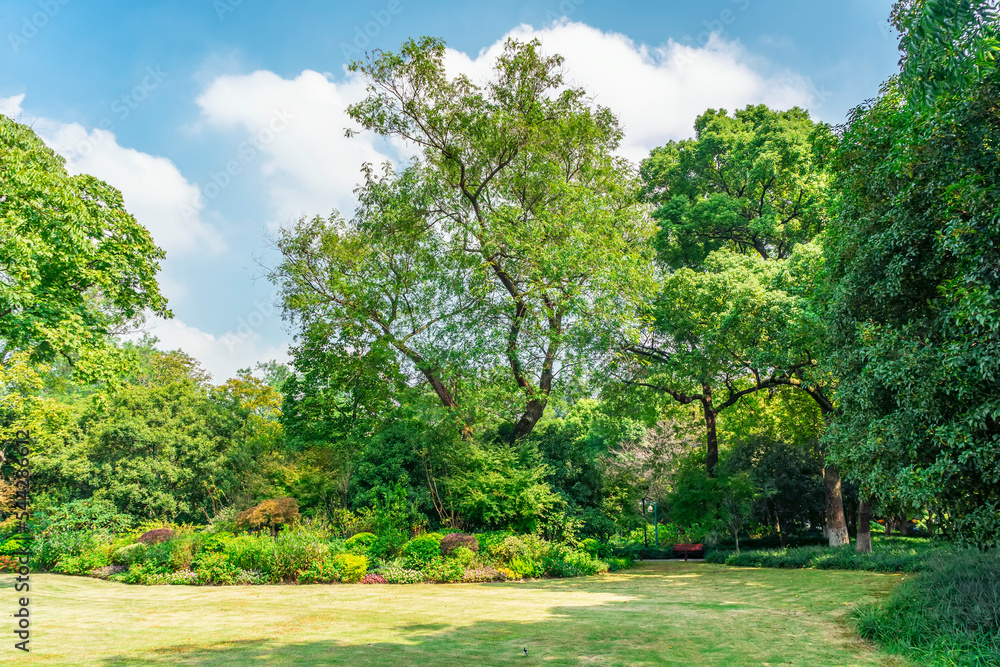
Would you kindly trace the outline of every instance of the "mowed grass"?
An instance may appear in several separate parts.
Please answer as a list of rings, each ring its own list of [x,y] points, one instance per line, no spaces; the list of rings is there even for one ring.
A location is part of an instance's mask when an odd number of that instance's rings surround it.
[[[497,664],[600,665],[905,665],[856,640],[846,618],[852,604],[885,596],[901,576],[861,572],[735,568],[704,563],[646,562],[629,571],[588,578],[500,584],[330,585],[232,587],[134,586],[60,575],[31,576],[32,650],[29,656],[14,650],[12,633],[15,596],[10,575],[0,579],[6,619],[0,664],[50,665],[460,665],[464,667]]]

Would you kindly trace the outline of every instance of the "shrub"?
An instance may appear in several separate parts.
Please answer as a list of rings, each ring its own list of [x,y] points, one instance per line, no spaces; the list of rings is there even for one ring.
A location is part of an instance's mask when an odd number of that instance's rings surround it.
[[[499,573],[505,581],[517,580],[522,578],[519,574],[510,568],[501,567],[497,569]]]
[[[129,567],[122,565],[110,565],[96,568],[90,571],[89,575],[93,577],[106,580],[116,575],[126,572]]]
[[[200,554],[194,565],[198,578],[199,583],[206,584],[217,584],[222,585],[235,583],[239,573],[240,569],[229,560],[225,554],[219,553]]]
[[[511,531],[489,531],[482,533],[477,533],[475,537],[479,545],[479,553],[488,555],[491,559],[501,546],[506,538],[515,536]]]
[[[160,528],[147,531],[140,536],[137,541],[144,544],[159,544],[175,538],[177,533],[172,529],[168,528]]]
[[[374,573],[369,573],[362,578],[360,582],[362,584],[384,584],[388,583],[386,579],[381,575]]]
[[[416,536],[402,547],[401,554],[407,567],[414,569],[419,569],[441,554],[441,540],[439,536],[432,533]]]
[[[454,583],[462,580],[466,568],[456,559],[452,558],[444,559],[439,557],[426,565],[423,569],[424,574],[428,580],[443,583]]]
[[[904,654],[923,664],[1000,665],[1000,552],[957,551],[953,553],[944,552],[928,558],[924,572],[904,581],[884,601],[861,606],[853,613],[859,632],[865,639],[877,642],[892,652]]]
[[[272,536],[276,536],[280,526],[287,526],[296,522],[300,518],[298,503],[293,497],[283,497],[265,500],[257,505],[242,512],[237,515],[236,522],[237,527],[250,530],[259,530],[265,527],[269,529]]]
[[[116,577],[120,581],[130,584],[145,584],[152,578],[161,575],[167,574],[169,571],[162,567],[152,563],[142,563],[132,565],[127,571]]]
[[[544,569],[541,563],[524,556],[515,556],[509,563],[509,569],[513,571],[518,578],[534,578],[541,577],[544,572]]]
[[[379,569],[378,573],[390,584],[409,584],[422,582],[424,579],[424,575],[422,571],[392,566],[388,566]]]
[[[922,552],[912,546],[893,544],[876,544],[872,553],[858,555],[851,544],[840,547],[802,547],[734,552],[711,550],[706,553],[706,561],[734,566],[781,568],[803,568],[859,570],[885,572],[914,572],[921,569],[930,552]]]
[[[216,553],[223,552],[227,543],[231,541],[234,537],[233,533],[226,531],[219,531],[219,532],[203,535],[198,546],[200,550],[209,553]]]
[[[299,571],[309,568],[313,563],[323,560],[327,556],[329,548],[326,542],[310,531],[302,530],[286,530],[273,540],[273,559],[269,573],[281,580],[288,581],[295,580]]]
[[[146,544],[136,543],[119,548],[113,554],[111,562],[116,565],[129,566],[135,563],[141,563],[145,561],[147,546]]]
[[[473,552],[479,552],[479,544],[474,536],[462,533],[451,533],[446,535],[441,539],[440,546],[441,554],[447,558],[455,548],[464,547]]]
[[[625,557],[612,557],[606,560],[610,571],[618,571],[627,569],[633,566],[635,561],[633,559]]]
[[[612,548],[608,545],[601,542],[593,538],[587,538],[580,543],[580,549],[581,549],[595,558],[605,559],[612,557]]]
[[[346,583],[355,583],[361,580],[367,571],[368,567],[368,560],[365,556],[355,554],[345,553],[334,556],[334,565],[337,569],[340,580]]]
[[[455,548],[450,554],[450,558],[454,559],[460,563],[463,567],[468,568],[472,563],[476,556],[474,552],[463,546]]]
[[[371,533],[363,532],[354,535],[344,542],[344,546],[349,552],[357,554],[367,554],[369,549],[377,541],[377,536]]]
[[[474,568],[468,569],[463,573],[462,581],[468,583],[489,582],[503,580],[505,577],[499,570],[491,566],[486,565]]]
[[[299,571],[298,576],[299,583],[307,584],[312,583],[330,583],[336,581],[340,578],[340,573],[338,567],[331,561],[323,558],[312,561],[304,570]]]
[[[592,575],[608,571],[608,564],[592,557],[587,552],[578,550],[567,550],[565,551],[556,551],[544,559],[543,564],[546,574],[557,577],[571,577]]]
[[[110,564],[105,554],[98,551],[89,551],[82,554],[76,555],[66,555],[60,558],[60,559],[53,569],[56,572],[73,575],[80,575],[87,574],[94,569],[108,566]]]
[[[250,571],[256,571],[262,574],[269,582],[279,582],[281,578],[277,571],[274,540],[266,535],[254,535],[244,534],[235,537],[226,543],[223,552],[227,560],[233,564],[235,568]]]
[[[109,547],[114,536],[126,533],[136,521],[130,515],[119,513],[114,504],[106,500],[92,499],[73,501],[59,506],[48,512],[41,512],[32,518],[32,531],[36,537],[33,547],[33,559],[35,566],[41,569],[50,569],[64,556],[79,556],[85,552]]]

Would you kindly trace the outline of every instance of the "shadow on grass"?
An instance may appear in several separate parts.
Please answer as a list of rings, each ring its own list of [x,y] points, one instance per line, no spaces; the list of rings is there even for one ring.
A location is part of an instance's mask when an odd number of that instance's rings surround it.
[[[756,604],[706,600],[692,594],[700,566],[671,567],[671,577],[658,567],[617,574],[613,580],[576,579],[481,585],[484,589],[515,586],[530,593],[575,591],[607,594],[608,599],[544,608],[544,618],[481,620],[460,626],[437,622],[398,625],[388,631],[371,630],[369,634],[355,634],[349,639],[283,640],[277,627],[287,627],[287,619],[275,617],[275,638],[164,646],[138,656],[121,651],[99,663],[106,666],[145,665],[391,665],[492,665],[509,663],[567,665],[595,662],[608,665],[698,664],[750,664],[777,663],[807,665],[882,664],[857,643],[826,638],[808,650],[802,640],[817,641],[827,628],[815,624],[803,634],[792,625],[775,626],[782,613]],[[192,633],[197,633],[197,618],[192,618]],[[801,611],[792,612],[801,622]],[[331,625],[331,636],[340,629]]]

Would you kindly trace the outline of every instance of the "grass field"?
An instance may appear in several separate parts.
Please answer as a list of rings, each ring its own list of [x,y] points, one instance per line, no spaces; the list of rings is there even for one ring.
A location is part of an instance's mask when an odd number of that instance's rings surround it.
[[[333,585],[233,587],[134,586],[56,575],[31,576],[32,650],[29,656],[13,649],[12,614],[16,601],[10,574],[0,577],[6,628],[1,629],[0,663],[43,665],[444,665],[478,666],[499,664],[706,665],[905,665],[857,641],[846,622],[850,604],[886,594],[901,576],[859,572],[733,568],[705,563],[646,562],[629,571],[595,577],[525,583],[391,586]]]

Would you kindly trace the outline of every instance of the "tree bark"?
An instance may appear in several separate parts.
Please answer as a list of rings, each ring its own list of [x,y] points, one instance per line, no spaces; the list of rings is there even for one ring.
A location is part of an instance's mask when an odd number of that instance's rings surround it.
[[[715,477],[717,464],[719,459],[719,453],[716,426],[716,413],[712,411],[709,404],[704,410],[707,433],[707,437],[706,466],[709,477]]]
[[[824,469],[824,484],[826,499],[826,519],[827,535],[830,546],[840,546],[850,543],[844,510],[841,485],[840,469],[833,465],[826,465]]]
[[[871,499],[869,495],[861,498],[859,504],[856,549],[856,553],[871,553],[872,547],[870,524],[871,522]]]
[[[532,399],[526,405],[525,410],[515,427],[512,440],[516,441],[530,434],[533,429],[544,412],[546,402],[538,399]]]

